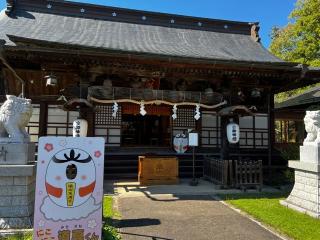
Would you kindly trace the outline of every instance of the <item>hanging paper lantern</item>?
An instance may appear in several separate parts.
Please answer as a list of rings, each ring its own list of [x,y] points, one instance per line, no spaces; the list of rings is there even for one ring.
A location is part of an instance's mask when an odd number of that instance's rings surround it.
[[[117,102],[114,102],[114,104],[112,108],[112,117],[115,118],[116,118],[117,114],[119,108]]]
[[[177,106],[175,103],[172,110],[173,112],[172,117],[174,121],[177,117]]]
[[[198,103],[196,106],[195,114],[194,118],[197,120],[199,120],[201,115],[200,112],[200,106]]]
[[[143,101],[141,101],[140,106],[140,113],[143,117],[144,116],[148,113],[145,111],[145,106]]]
[[[87,120],[83,119],[78,119],[73,122],[73,137],[85,137],[87,136],[88,124]]]
[[[230,143],[234,144],[239,142],[240,138],[240,130],[239,125],[235,123],[233,121],[231,122],[227,125],[227,138],[229,142]]]

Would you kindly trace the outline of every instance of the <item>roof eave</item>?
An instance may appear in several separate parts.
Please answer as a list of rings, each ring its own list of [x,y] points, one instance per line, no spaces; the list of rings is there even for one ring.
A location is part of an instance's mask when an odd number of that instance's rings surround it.
[[[228,60],[216,58],[209,58],[185,57],[181,56],[153,54],[153,53],[138,52],[110,49],[90,47],[85,47],[81,45],[65,44],[41,40],[36,40],[32,39],[24,38],[8,35],[9,39],[17,45],[5,45],[5,49],[8,51],[23,51],[46,52],[65,53],[69,54],[98,55],[120,56],[124,57],[133,58],[135,57],[140,58],[151,59],[149,58],[170,62],[189,62],[201,64],[221,64],[237,66],[241,67],[241,66],[252,69],[260,68],[264,68],[280,70],[289,70],[293,72],[300,72],[299,64],[292,62],[261,62],[238,60],[236,59]]]

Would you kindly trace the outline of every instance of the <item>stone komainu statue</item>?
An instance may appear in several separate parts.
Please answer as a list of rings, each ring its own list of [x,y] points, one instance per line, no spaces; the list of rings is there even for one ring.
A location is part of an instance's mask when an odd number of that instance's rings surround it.
[[[306,111],[306,115],[304,119],[305,127],[306,133],[307,131],[307,136],[304,141],[305,142],[313,142],[320,143],[320,111]]]
[[[21,98],[11,95],[6,95],[7,99],[1,107],[0,110],[0,142],[5,143],[25,143],[30,142],[30,138],[28,133],[26,132],[25,127],[27,126],[32,115],[32,107],[30,99]]]

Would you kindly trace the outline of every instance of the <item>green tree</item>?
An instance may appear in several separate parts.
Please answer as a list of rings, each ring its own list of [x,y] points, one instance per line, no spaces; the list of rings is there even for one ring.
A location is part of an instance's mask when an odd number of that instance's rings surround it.
[[[270,47],[271,52],[280,58],[287,61],[301,63],[316,67],[320,67],[320,0],[297,0],[295,8],[289,16],[289,22],[284,28],[274,27],[271,34],[272,41]],[[275,101],[282,101],[293,95],[302,93],[302,92],[311,87],[303,88],[279,94],[276,97]]]

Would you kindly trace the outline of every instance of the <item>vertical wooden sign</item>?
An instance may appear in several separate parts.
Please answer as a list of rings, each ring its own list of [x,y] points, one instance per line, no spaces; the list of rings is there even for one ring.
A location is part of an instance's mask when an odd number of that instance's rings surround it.
[[[34,223],[34,234],[33,239],[46,240],[96,240],[101,239],[102,219],[103,185],[104,153],[104,139],[93,137],[41,137],[39,141],[38,152],[37,172],[35,198]]]

